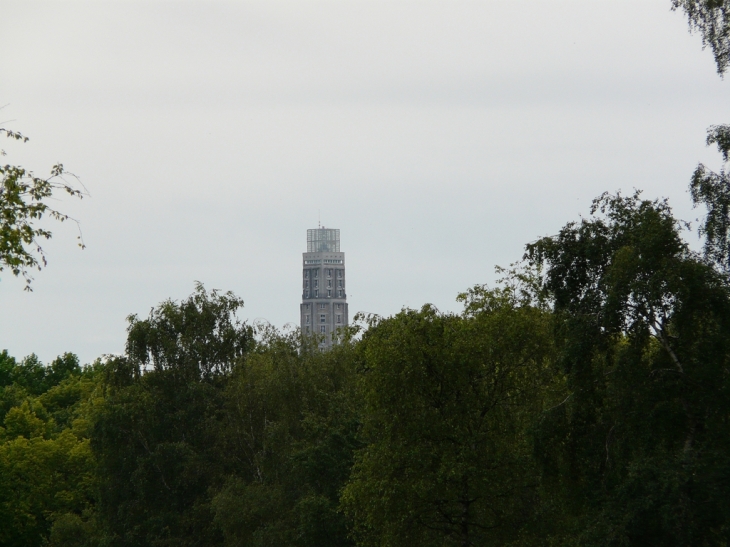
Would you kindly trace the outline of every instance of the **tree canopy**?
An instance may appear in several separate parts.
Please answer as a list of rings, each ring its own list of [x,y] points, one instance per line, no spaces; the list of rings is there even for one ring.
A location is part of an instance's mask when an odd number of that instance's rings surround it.
[[[524,260],[495,287],[475,286],[458,297],[464,306],[462,313],[441,313],[430,304],[385,318],[376,317],[349,329],[333,350],[323,352],[298,332],[251,325],[237,318],[243,302],[234,295],[197,286],[190,298],[164,301],[144,318],[130,315],[125,353],[83,368],[73,354],[64,354],[45,367],[34,355],[19,360],[0,352],[0,541],[3,545],[216,546],[364,546],[725,545],[730,539],[730,432],[730,283],[723,262],[691,250],[684,238],[689,227],[676,218],[666,200],[647,200],[636,194],[603,194],[594,201],[590,215],[526,246]]]
[[[728,546],[730,539],[730,187],[727,170],[714,172],[700,163],[689,185],[693,203],[708,210],[699,230],[705,252],[694,252],[685,240],[691,226],[676,218],[667,200],[607,192],[594,200],[588,216],[526,246],[522,262],[506,271],[497,286],[476,285],[457,297],[464,306],[460,313],[442,313],[429,303],[385,318],[373,316],[349,329],[331,351],[321,351],[299,332],[249,324],[238,317],[244,301],[230,292],[209,291],[199,282],[190,298],[163,301],[144,318],[129,315],[125,353],[82,366],[74,354],[66,352],[45,366],[35,354],[19,359],[0,351],[0,546],[36,547],[291,546],[297,547],[644,546]],[[37,223],[45,216],[62,222],[68,218],[46,204],[56,191],[82,198],[58,164],[46,180],[18,166],[0,166],[0,266],[31,283],[29,271],[46,264],[39,242],[52,234]],[[721,0],[672,0],[713,51],[720,75],[730,64],[728,2]],[[730,125],[710,127],[706,144],[716,145],[726,163],[730,157]],[[7,137],[25,142],[23,135],[0,128]]]
[[[730,437],[724,424],[730,415],[727,393],[730,388],[730,288],[722,274],[690,250],[680,235],[682,224],[674,219],[666,202],[643,200],[638,193],[631,196],[603,195],[594,202],[591,218],[566,225],[557,236],[528,245],[526,257],[531,264],[542,267],[542,290],[549,294],[554,306],[560,363],[571,396],[560,409],[546,414],[536,432],[544,476],[565,498],[562,517],[572,519],[573,535],[581,545],[715,545],[728,540],[730,515],[724,485],[730,474]]]

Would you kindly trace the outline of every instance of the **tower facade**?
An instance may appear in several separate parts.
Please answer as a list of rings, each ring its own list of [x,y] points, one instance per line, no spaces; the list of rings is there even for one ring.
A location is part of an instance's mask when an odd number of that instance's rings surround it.
[[[319,334],[322,338],[321,347],[330,348],[335,340],[338,329],[349,324],[346,296],[345,253],[340,251],[340,229],[321,228],[307,230],[307,252],[303,253],[303,288],[302,303],[300,307],[301,329],[303,334]]]

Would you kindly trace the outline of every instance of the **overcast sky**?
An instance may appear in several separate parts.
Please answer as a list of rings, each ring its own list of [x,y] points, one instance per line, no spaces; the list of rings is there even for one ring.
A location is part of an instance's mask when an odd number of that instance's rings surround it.
[[[0,346],[19,358],[34,351],[46,362],[65,351],[76,352],[85,363],[103,354],[124,351],[126,316],[146,313],[161,300],[185,298],[199,279],[208,288],[231,290],[246,301],[243,319],[264,319],[279,327],[297,321],[301,296],[301,253],[306,250],[306,229],[322,225],[341,229],[341,248],[346,254],[349,309],[385,315],[429,302],[444,310],[459,310],[455,295],[473,285],[495,281],[494,267],[519,260],[525,243],[551,233],[588,211],[591,199],[605,191],[643,189],[647,197],[667,196],[680,218],[695,219],[686,188],[698,160],[719,168],[719,155],[703,146],[707,126],[730,121],[728,83],[716,75],[711,52],[702,50],[700,36],[689,34],[684,14],[670,11],[670,0],[443,2],[264,1],[258,2],[3,2],[0,6],[0,122],[31,137],[26,145],[3,143],[8,161],[44,173],[58,160],[79,176],[91,195],[78,204],[64,199],[57,206],[80,220],[87,250],[76,249],[74,225],[55,227],[53,240],[46,245],[49,267],[35,276],[32,294],[7,272],[0,274]]]

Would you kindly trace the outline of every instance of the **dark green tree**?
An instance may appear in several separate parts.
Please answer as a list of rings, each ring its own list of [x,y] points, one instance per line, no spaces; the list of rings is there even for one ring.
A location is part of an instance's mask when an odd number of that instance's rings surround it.
[[[18,363],[4,351],[0,356],[0,388],[4,385],[20,388],[33,395],[39,395],[57,385],[70,376],[81,374],[81,369],[77,356],[71,353],[66,353],[58,357],[48,366],[44,365],[35,354],[31,354]]]
[[[146,321],[131,316],[126,355],[107,363],[107,398],[97,417],[92,443],[99,462],[101,493],[99,509],[110,545],[237,545],[348,546],[345,518],[338,511],[339,493],[348,478],[355,446],[358,422],[351,343],[344,343],[326,354],[308,346],[296,334],[283,335],[270,328],[260,328],[256,342],[251,328],[234,317],[242,302],[229,293],[207,292],[199,285],[191,297],[179,303],[168,301],[154,309]]]
[[[221,451],[229,457],[231,474],[213,501],[216,521],[224,532],[225,545],[325,547],[345,547],[350,544],[345,518],[338,510],[340,491],[349,477],[354,451],[358,444],[356,437],[359,420],[352,344],[344,342],[327,353],[303,346],[297,335],[282,335],[271,330],[251,353],[238,366],[226,391],[225,424],[221,437]]]
[[[243,302],[230,293],[208,292],[199,283],[193,295],[180,302],[166,301],[152,311],[145,321],[130,315],[126,356],[113,359],[107,364],[107,399],[96,420],[92,444],[99,461],[100,484],[100,512],[112,545],[126,546],[165,545],[217,545],[223,539],[213,524],[210,500],[213,491],[223,479],[223,461],[216,447],[225,385],[231,368],[253,345],[253,329],[235,317]]]
[[[730,483],[730,435],[726,425],[730,416],[730,374],[730,297],[724,277],[687,247],[681,236],[682,224],[674,218],[667,202],[642,200],[638,193],[628,197],[605,194],[593,202],[592,217],[565,226],[558,235],[527,246],[527,260],[542,268],[542,290],[551,298],[555,312],[560,363],[567,378],[569,394],[564,403],[544,415],[535,439],[547,492],[563,499],[564,521],[573,532],[566,535],[581,545],[724,545],[730,537],[730,508],[725,493]]]
[[[15,358],[9,355],[6,349],[0,352],[0,388],[7,386],[13,383],[13,372],[17,364]]]
[[[358,452],[352,477],[343,494],[343,507],[353,522],[357,544],[391,546],[442,546],[501,545],[517,536],[530,520],[537,502],[538,477],[533,466],[527,431],[544,403],[546,385],[550,383],[551,339],[550,316],[544,309],[519,302],[511,291],[489,291],[478,287],[463,297],[468,307],[464,315],[442,314],[428,304],[419,311],[405,310],[391,318],[374,321],[361,342],[361,387],[365,403],[363,414],[363,436],[366,446]]]

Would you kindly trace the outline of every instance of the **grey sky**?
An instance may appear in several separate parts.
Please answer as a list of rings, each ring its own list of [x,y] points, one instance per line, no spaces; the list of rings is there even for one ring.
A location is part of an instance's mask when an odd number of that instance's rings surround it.
[[[324,226],[340,228],[347,259],[350,309],[386,314],[431,302],[442,310],[457,309],[456,294],[474,284],[494,281],[494,267],[520,259],[524,244],[586,213],[591,199],[605,190],[642,188],[648,197],[667,196],[681,218],[694,219],[686,188],[698,160],[717,168],[720,158],[703,144],[707,126],[730,121],[727,83],[716,75],[711,52],[702,50],[699,36],[689,34],[683,14],[670,11],[670,0],[450,2],[139,2],[4,2],[0,8],[0,100],[5,126],[30,135],[28,145],[4,144],[9,160],[45,173],[57,160],[79,175],[92,196],[78,204],[65,201],[58,205],[81,220],[87,250],[74,248],[75,227],[62,226],[46,246],[50,266],[36,276],[31,295],[5,271],[0,281],[0,347],[19,357],[35,351],[46,362],[65,350],[78,353],[83,361],[123,349],[127,314],[145,314],[162,299],[187,297],[195,281],[239,294],[247,302],[241,317],[266,319],[278,326],[298,319],[301,253],[306,250],[306,229],[317,226],[318,209]]]

